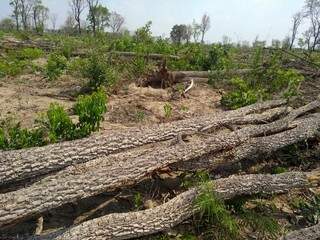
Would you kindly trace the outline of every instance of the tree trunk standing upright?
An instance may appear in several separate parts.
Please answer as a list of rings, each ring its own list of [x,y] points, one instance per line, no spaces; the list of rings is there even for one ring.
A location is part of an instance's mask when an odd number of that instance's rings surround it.
[[[204,14],[202,18],[202,20],[200,25],[200,29],[202,36],[202,40],[201,38],[202,45],[204,42],[204,37],[206,33],[210,28],[210,16],[209,16],[206,14]]]
[[[97,18],[95,9],[96,9],[99,3],[99,0],[87,0],[87,3],[89,7],[89,20],[92,26],[92,30],[94,35],[96,35],[97,22]]]
[[[10,2],[10,6],[14,7],[13,8],[13,16],[15,20],[16,26],[16,30],[18,31],[20,30],[19,17],[20,13],[20,9],[21,5],[20,4],[20,0],[11,0]]]
[[[292,19],[293,24],[292,31],[291,39],[289,49],[291,50],[293,47],[298,31],[298,29],[302,21],[303,17],[302,13],[300,12],[299,12],[295,14]]]
[[[70,6],[72,10],[72,13],[76,22],[77,22],[78,33],[81,34],[81,15],[83,11],[85,8],[85,0],[71,0],[70,2]]]

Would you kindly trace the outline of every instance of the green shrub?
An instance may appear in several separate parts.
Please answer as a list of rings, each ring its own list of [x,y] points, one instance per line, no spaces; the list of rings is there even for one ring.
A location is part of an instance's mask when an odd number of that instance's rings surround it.
[[[226,107],[230,109],[235,109],[248,105],[255,103],[259,99],[259,95],[261,95],[258,91],[250,88],[246,81],[240,78],[233,78],[231,81],[232,86],[233,84],[234,90],[224,95],[221,100],[221,104],[225,107]]]
[[[82,137],[89,135],[92,132],[98,130],[100,126],[100,122],[102,121],[107,110],[106,103],[106,94],[104,88],[99,88],[97,91],[88,96],[82,96],[78,97],[77,102],[74,108],[75,112],[79,117],[78,129],[78,133]]]
[[[88,86],[92,91],[96,91],[98,88],[102,86],[107,87],[112,87],[118,80],[118,76],[115,70],[109,67],[105,60],[101,57],[96,54],[92,54],[94,55],[91,55],[84,69],[83,70],[83,76],[88,79],[89,79]]]
[[[16,59],[11,60],[11,59],[7,60],[0,60],[0,78],[6,76],[16,76],[22,73],[27,66],[28,65],[26,61],[20,61]]]
[[[50,142],[56,142],[64,140],[72,140],[74,137],[74,131],[75,127],[71,119],[65,111],[63,107],[55,103],[51,104],[47,112],[47,124],[46,124],[49,131],[49,136]]]
[[[0,128],[0,149],[7,150],[9,150],[27,148],[46,145],[46,143],[44,139],[44,130],[41,128],[31,129],[31,130],[20,127],[20,123],[16,123],[8,122],[10,123],[3,124]]]
[[[43,50],[36,48],[23,48],[17,55],[17,59],[22,60],[33,60],[42,57],[44,54]]]
[[[61,76],[64,70],[66,69],[67,65],[67,59],[63,56],[53,53],[54,54],[50,54],[48,60],[46,67],[46,75],[49,79],[50,80],[54,80]]]

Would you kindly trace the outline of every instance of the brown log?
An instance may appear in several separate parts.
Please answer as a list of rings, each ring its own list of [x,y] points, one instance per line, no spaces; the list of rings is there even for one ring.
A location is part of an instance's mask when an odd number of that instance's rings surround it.
[[[62,169],[68,166],[89,161],[96,158],[105,156],[132,148],[152,143],[168,140],[174,138],[179,134],[191,134],[200,131],[208,125],[218,127],[229,122],[233,122],[237,119],[245,123],[260,123],[269,120],[263,115],[261,119],[254,115],[247,115],[284,105],[285,101],[279,100],[260,103],[233,111],[219,114],[212,116],[208,116],[180,121],[168,124],[164,124],[155,126],[131,129],[125,132],[108,132],[104,134],[70,142],[65,142],[42,147],[15,151],[0,151],[0,186],[6,184],[34,177]],[[282,110],[275,110],[276,114],[281,114]],[[241,120],[240,116],[247,116]]]
[[[169,230],[192,216],[198,209],[195,209],[193,203],[199,193],[200,189],[195,188],[181,194],[164,204],[155,208],[142,211],[118,214],[112,214],[86,222],[77,226],[46,236],[34,239],[43,240],[72,240],[81,239],[85,240],[90,239],[111,239],[115,240],[136,238],[153,234]],[[233,198],[237,196],[246,195],[251,195],[261,193],[267,194],[284,193],[293,189],[309,187],[314,184],[319,184],[320,171],[309,173],[294,172],[277,175],[255,175],[233,176],[226,179],[220,179],[213,182],[214,191],[224,200]]]
[[[281,238],[281,240],[316,240],[320,239],[320,224],[318,224],[316,225],[305,229],[294,231]]]
[[[242,144],[247,141],[252,137],[259,136],[267,131],[272,135],[272,128],[277,133],[279,129],[284,130],[287,125],[283,124],[283,119],[275,122],[258,126],[251,126],[229,133],[213,136],[203,140],[197,140],[184,144],[178,144],[171,146],[164,147],[163,145],[142,151],[138,149],[131,151],[93,160],[89,162],[69,167],[55,174],[44,178],[28,187],[12,192],[0,195],[0,226],[18,222],[25,218],[28,218],[47,210],[58,207],[70,202],[96,195],[103,192],[125,187],[135,184],[156,171],[175,163],[197,159],[203,156],[224,150],[229,150]],[[301,112],[301,109],[297,109],[290,114],[295,116],[294,112]]]
[[[171,168],[173,170],[185,171],[206,170],[213,170],[219,167],[223,167],[224,163],[226,166],[240,164],[244,161],[249,161],[253,164],[258,160],[263,160],[269,158],[274,153],[288,146],[304,141],[313,139],[319,136],[320,122],[320,114],[315,114],[308,118],[296,121],[297,125],[295,128],[269,136],[253,138],[247,142],[229,151],[211,155],[207,155],[196,160],[193,160],[181,163],[174,164]]]

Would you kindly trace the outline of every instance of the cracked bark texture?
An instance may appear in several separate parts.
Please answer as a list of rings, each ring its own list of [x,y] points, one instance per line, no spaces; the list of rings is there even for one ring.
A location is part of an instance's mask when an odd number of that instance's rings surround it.
[[[130,186],[142,180],[154,172],[175,163],[188,161],[192,159],[197,159],[208,154],[212,154],[220,151],[230,150],[254,137],[262,135],[267,131],[271,134],[275,131],[284,130],[289,125],[281,119],[277,121],[267,124],[256,126],[248,126],[234,132],[223,134],[215,135],[202,140],[197,140],[184,144],[178,144],[166,147],[158,146],[149,151],[147,150],[142,151],[136,150],[122,153],[103,158],[93,160],[87,163],[71,166],[53,175],[48,176],[26,188],[0,195],[0,226],[18,222],[50,209],[56,208],[70,202],[96,195],[103,192]],[[290,113],[300,112],[301,108]]]
[[[320,224],[318,224],[316,225],[305,229],[294,231],[280,239],[282,240],[319,240],[320,238]]]
[[[88,221],[77,226],[50,235],[32,239],[41,240],[74,240],[78,239],[89,240],[111,239],[115,240],[135,238],[157,233],[168,230],[189,218],[198,210],[194,208],[193,203],[199,193],[199,189],[195,188],[181,194],[164,204],[155,208],[142,211],[118,214],[111,214],[103,217]],[[220,179],[213,182],[214,190],[222,199],[229,199],[243,195],[251,195],[259,193],[271,194],[278,193],[283,193],[293,189],[307,187],[319,183],[319,172],[307,173],[292,172],[278,175],[255,175],[233,176],[226,179]]]
[[[208,116],[180,121],[168,124],[164,124],[142,129],[135,128],[124,132],[113,132],[87,138],[70,142],[65,142],[37,148],[28,149],[13,151],[0,151],[0,185],[8,184],[42,175],[59,170],[71,165],[87,162],[96,158],[105,156],[132,148],[141,146],[152,143],[168,140],[173,138],[180,134],[192,134],[196,132],[201,131],[208,126],[216,127],[231,123],[243,124],[250,123],[262,123],[286,112],[288,110],[283,108],[271,109],[284,105],[287,102],[280,100],[276,100],[257,104],[214,116]],[[264,115],[258,115],[254,113],[270,109],[274,115],[267,116],[268,112]]]

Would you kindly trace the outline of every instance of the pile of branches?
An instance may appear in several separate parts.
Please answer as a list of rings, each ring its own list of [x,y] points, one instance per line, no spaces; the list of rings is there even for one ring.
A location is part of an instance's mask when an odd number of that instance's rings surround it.
[[[122,213],[114,213],[73,225],[49,234],[41,234],[43,218],[39,216],[50,210],[104,193],[132,187],[162,171],[175,171],[194,172],[200,170],[214,171],[229,166],[238,166],[245,163],[241,168],[248,168],[278,151],[294,144],[319,138],[320,114],[315,111],[320,108],[320,98],[298,109],[289,108],[285,101],[279,100],[260,103],[232,111],[148,127],[130,129],[126,131],[106,133],[84,139],[56,144],[38,148],[13,151],[0,152],[0,184],[1,188],[0,201],[0,232],[30,219],[39,219],[38,236],[30,236],[30,239],[58,239],[62,240],[83,239],[128,239],[145,236],[169,230],[188,219],[198,211],[193,204],[200,190],[196,187],[181,193],[159,206],[141,211]],[[290,172],[277,175],[262,174],[250,175],[235,175],[214,181],[215,191],[221,199],[230,199],[244,195],[285,193],[291,190],[318,186],[320,182],[320,170],[316,170],[309,172]],[[319,227],[304,230],[305,235],[320,236]],[[296,239],[298,233],[294,232],[285,237],[285,239]]]

